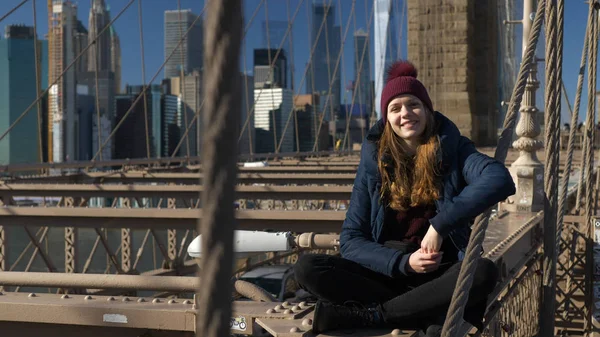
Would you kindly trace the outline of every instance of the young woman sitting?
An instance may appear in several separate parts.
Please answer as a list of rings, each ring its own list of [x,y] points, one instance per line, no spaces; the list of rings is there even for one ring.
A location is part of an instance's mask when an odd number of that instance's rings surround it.
[[[361,157],[346,218],[340,236],[341,257],[326,255],[303,255],[294,268],[299,286],[319,298],[314,311],[313,332],[317,334],[331,330],[366,327],[391,327],[426,331],[427,336],[439,336],[455,286],[470,234],[470,226],[474,218],[485,210],[515,193],[515,185],[505,165],[477,151],[473,143],[461,134],[455,124],[439,112],[435,111],[426,89],[417,78],[417,71],[410,62],[400,61],[391,66],[381,97],[382,118],[369,132],[362,146]],[[488,298],[497,281],[497,270],[492,261],[480,258],[463,319],[480,329]]]

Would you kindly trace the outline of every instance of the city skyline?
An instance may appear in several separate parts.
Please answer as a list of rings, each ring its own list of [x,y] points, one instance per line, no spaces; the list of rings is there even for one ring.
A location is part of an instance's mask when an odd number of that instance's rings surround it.
[[[164,11],[178,9],[175,2],[148,2],[143,7],[143,18],[146,65],[146,82],[153,75],[164,60],[163,49],[163,21]],[[127,84],[142,84],[141,71],[137,6],[131,6],[115,23],[115,28],[119,31],[123,53],[123,77],[121,81],[121,89]],[[295,94],[303,93],[305,88],[299,88],[298,84],[303,75],[307,59],[309,42],[308,24],[305,12],[311,1],[303,3],[293,24],[294,52],[293,61],[289,68],[294,70]],[[565,40],[565,61],[563,78],[572,102],[576,85],[582,42],[579,38]],[[246,69],[251,75],[252,61],[252,49],[257,48],[262,44],[263,36],[262,27],[265,16],[264,6],[257,14],[249,28],[245,41],[246,46],[245,59],[242,54],[242,69]],[[565,13],[565,36],[582,36],[585,31],[585,19],[588,6],[583,2],[578,5],[568,6]],[[344,45],[344,61],[342,66],[342,86],[354,79],[353,50],[351,40],[355,29],[352,23]],[[269,1],[269,18],[280,22],[293,14],[300,0],[290,0],[288,11],[284,1]],[[373,4],[372,0],[364,1],[357,1],[356,30],[363,29],[369,31],[370,41],[373,42],[374,24],[367,28],[368,17]],[[31,2],[12,14],[0,23],[0,30],[10,24],[33,25]],[[47,7],[44,2],[37,1],[38,27],[38,38],[42,39],[47,32]],[[205,1],[181,0],[181,9],[190,9],[195,13],[201,13]],[[78,6],[78,17],[86,24],[90,6],[89,2],[82,1]],[[111,15],[115,16],[127,3],[122,1],[105,0],[110,9]],[[248,20],[260,1],[250,0],[244,2],[244,11]],[[21,2],[18,0],[5,0],[0,3],[0,13],[5,13]],[[521,32],[520,25],[516,25],[515,54],[517,54],[517,65],[520,59]],[[349,13],[351,4],[344,1],[341,6],[342,18],[346,18]],[[515,20],[522,18],[522,7],[517,3]],[[568,121],[568,108],[563,104],[563,122]],[[401,57],[406,57],[405,40],[403,36],[402,40]],[[374,64],[373,43],[371,43],[370,58]],[[336,15],[336,25],[342,24],[345,29],[345,22],[339,23],[340,15]],[[583,92],[582,101],[587,102],[587,93]],[[157,83],[162,77],[161,73],[153,83]],[[543,57],[543,50],[539,50],[538,57]],[[407,32],[405,26],[401,32]],[[405,1],[398,1],[402,6]]]
[[[122,51],[122,66],[121,90],[128,84],[142,84],[140,42],[137,6],[133,6],[127,10],[114,23],[114,29],[118,32]],[[164,61],[164,11],[178,10],[176,3],[153,3],[142,8],[146,73],[147,83]],[[297,14],[291,31],[293,39],[294,55],[288,55],[289,60],[295,60],[290,66],[290,75],[294,80],[294,94],[304,94],[306,85],[299,86],[305,71],[310,49],[310,44],[305,7],[310,7],[311,1],[303,2],[292,0],[289,7],[289,14],[291,18],[297,9]],[[263,24],[266,18],[262,7],[251,24],[245,23],[248,30],[246,36],[246,51],[241,54],[240,69],[253,76],[253,50],[262,47],[264,42]],[[339,66],[342,84],[354,79],[354,68],[353,64],[354,50],[353,42],[354,24],[352,23],[345,40],[344,54]],[[1,23],[0,29],[9,24],[33,25],[31,14],[31,6],[25,6]],[[366,26],[373,2],[369,0],[364,3],[357,0],[356,11],[356,29],[368,30]],[[288,11],[285,2],[269,1],[269,21],[286,21]],[[42,18],[47,18],[47,7],[37,3],[38,26],[38,38],[42,40],[47,32],[47,25]],[[202,12],[204,1],[181,0],[181,10],[190,9],[196,16]],[[340,14],[345,19],[350,13],[350,3],[343,3],[341,7],[335,6],[334,24],[339,28]],[[104,0],[112,19],[124,8],[125,2],[110,0]],[[87,29],[90,4],[78,2],[77,15]],[[255,10],[260,1],[245,1],[245,11],[247,20]],[[0,13],[11,4],[13,0],[0,1]],[[164,77],[164,68],[153,83],[159,83]],[[363,10],[366,2],[368,12]],[[345,30],[346,18],[343,23]]]

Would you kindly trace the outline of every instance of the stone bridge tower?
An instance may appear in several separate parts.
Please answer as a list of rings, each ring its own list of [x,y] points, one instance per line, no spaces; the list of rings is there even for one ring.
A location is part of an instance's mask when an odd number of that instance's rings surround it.
[[[418,76],[428,90],[435,109],[443,113],[456,123],[462,134],[473,140],[477,146],[496,145],[497,138],[498,116],[500,108],[498,94],[498,16],[497,1],[461,0],[408,0],[408,59],[415,64],[419,72]]]

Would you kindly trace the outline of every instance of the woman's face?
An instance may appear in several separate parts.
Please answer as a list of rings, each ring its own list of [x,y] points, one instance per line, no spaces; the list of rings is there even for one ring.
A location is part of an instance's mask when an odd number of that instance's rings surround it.
[[[427,121],[427,111],[422,102],[422,101],[415,96],[408,94],[403,94],[395,98],[388,104],[387,113],[387,119],[396,135],[397,135],[403,139],[410,145],[417,145],[419,138],[423,133],[426,127]]]

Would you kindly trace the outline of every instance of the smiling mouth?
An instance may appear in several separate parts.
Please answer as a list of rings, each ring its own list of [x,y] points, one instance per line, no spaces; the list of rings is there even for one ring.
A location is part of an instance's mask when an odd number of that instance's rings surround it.
[[[411,127],[417,124],[419,122],[417,121],[408,121],[403,123],[402,122],[401,127],[405,127],[406,126]]]

